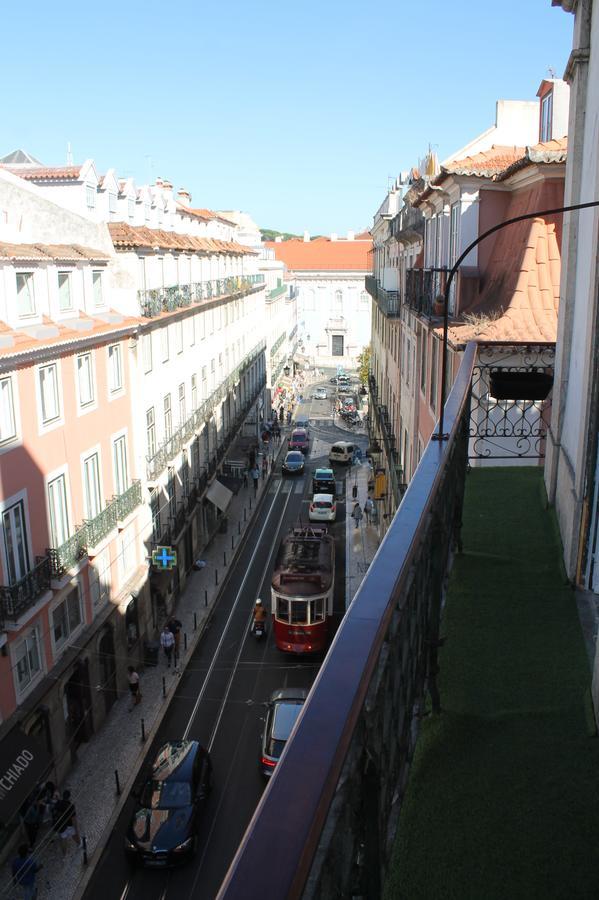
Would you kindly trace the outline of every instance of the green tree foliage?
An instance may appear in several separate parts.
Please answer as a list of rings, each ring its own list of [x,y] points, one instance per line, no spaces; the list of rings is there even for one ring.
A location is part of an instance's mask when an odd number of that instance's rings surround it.
[[[370,367],[371,349],[370,345],[366,345],[358,357],[358,374],[361,382],[366,385],[368,378]]]

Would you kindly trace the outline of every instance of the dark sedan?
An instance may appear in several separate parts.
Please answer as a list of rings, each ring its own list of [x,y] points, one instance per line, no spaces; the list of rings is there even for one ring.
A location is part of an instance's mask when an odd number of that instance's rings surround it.
[[[271,695],[262,740],[261,766],[262,772],[266,777],[270,777],[276,766],[295,723],[301,711],[308,694],[307,690],[299,688],[284,688],[276,691]]]
[[[176,865],[195,853],[197,849],[197,833],[202,812],[212,785],[212,768],[208,752],[196,741],[179,741],[166,743],[158,753],[151,769],[150,777],[139,794],[135,795],[139,804],[133,816],[125,841],[125,849],[129,855],[148,867],[163,867]]]
[[[296,450],[287,452],[287,453],[282,464],[282,470],[283,474],[303,474],[305,465],[304,454],[300,451],[294,451]]]

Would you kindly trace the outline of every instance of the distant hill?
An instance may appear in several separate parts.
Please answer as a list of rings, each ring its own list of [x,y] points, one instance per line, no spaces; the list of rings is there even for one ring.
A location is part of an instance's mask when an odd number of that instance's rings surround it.
[[[262,241],[274,241],[276,237],[280,236],[283,240],[296,239],[300,237],[300,235],[291,233],[281,232],[277,230],[263,228],[261,229]]]

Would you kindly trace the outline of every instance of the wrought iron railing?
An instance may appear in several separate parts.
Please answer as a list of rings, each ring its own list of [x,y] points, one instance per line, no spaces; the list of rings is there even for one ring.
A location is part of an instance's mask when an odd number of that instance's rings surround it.
[[[267,292],[266,297],[266,301],[269,302],[286,293],[287,287],[284,283],[271,290]]]
[[[195,304],[221,297],[242,295],[264,284],[264,275],[251,275],[249,276],[232,276],[225,278],[187,284],[180,284],[172,286],[138,291],[138,299],[142,316],[151,318],[163,312],[169,312]]]
[[[154,481],[189,440],[210,418],[215,407],[236,385],[245,372],[264,351],[267,343],[263,339],[248,353],[238,365],[216,388],[207,399],[200,404],[180,427],[170,436],[161,443],[153,457],[146,457],[147,477],[149,481]]]
[[[25,576],[14,584],[0,587],[0,625],[4,625],[5,620],[17,621],[20,616],[33,606],[45,592],[49,590],[51,577],[50,560],[48,556],[36,557],[35,565]]]
[[[428,317],[435,315],[442,315],[442,311],[435,303],[443,303],[443,297],[447,276],[447,270],[443,268],[415,268],[406,271],[405,303],[413,310]]]
[[[369,427],[372,431],[371,438],[378,433],[382,436],[390,474],[391,486],[395,507],[399,505],[401,497],[402,469],[399,453],[396,447],[396,439],[387,407],[381,403],[375,378],[371,373],[368,378],[370,398],[369,407]]]
[[[279,337],[272,346],[270,350],[270,358],[274,357],[277,352],[282,345],[285,340],[287,336],[287,332],[285,330]]]
[[[365,277],[365,284],[366,290],[374,299],[384,315],[388,317],[395,317],[400,316],[401,296],[399,291],[391,291],[384,289],[373,275],[369,275]]]
[[[129,514],[142,503],[142,492],[141,481],[137,479],[132,481],[131,486],[120,495],[116,495],[112,498],[117,507],[117,522],[125,520]]]
[[[50,548],[45,551],[50,559],[51,578],[59,578],[67,571],[72,568],[86,555],[88,546],[88,531],[86,526],[82,525],[63,544],[56,548]]]
[[[344,616],[273,778],[263,794],[218,895],[219,900],[245,900],[247,896],[268,898],[381,897],[427,692],[434,710],[438,710],[437,655],[443,586],[452,549],[458,546],[467,458],[470,389],[476,346],[470,343],[444,410],[449,439],[429,442],[407,492],[352,603]]]

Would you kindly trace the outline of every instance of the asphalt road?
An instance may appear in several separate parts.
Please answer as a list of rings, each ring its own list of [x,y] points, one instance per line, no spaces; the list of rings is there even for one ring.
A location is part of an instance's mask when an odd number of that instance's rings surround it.
[[[270,602],[270,580],[275,554],[283,534],[301,519],[306,523],[312,471],[319,465],[328,465],[326,455],[315,456],[311,451],[303,478],[281,478],[280,466],[275,470],[255,517],[247,541],[229,572],[210,624],[187,667],[140,773],[139,784],[161,744],[168,740],[184,738],[196,739],[209,748],[214,768],[214,786],[201,824],[198,855],[191,862],[175,870],[143,869],[130,864],[124,854],[124,836],[135,805],[134,798],[128,798],[84,896],[86,900],[180,900],[191,897],[208,900],[216,894],[266,783],[259,767],[264,706],[273,691],[282,687],[311,687],[323,658],[321,654],[302,657],[285,654],[275,648],[271,628],[263,641],[257,642],[249,632],[252,608],[257,595]],[[339,620],[344,611],[345,538],[344,479],[347,471],[341,467],[338,471],[338,521],[331,527],[336,539],[335,607]],[[300,413],[323,421],[314,423],[313,437],[329,443],[348,435],[330,426],[330,401],[303,402]]]

